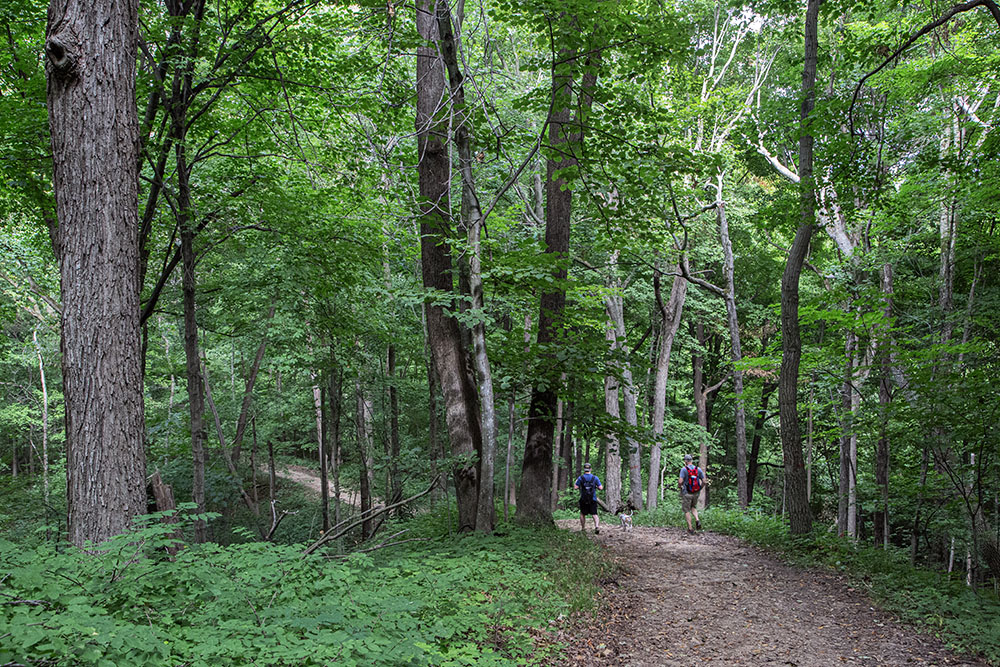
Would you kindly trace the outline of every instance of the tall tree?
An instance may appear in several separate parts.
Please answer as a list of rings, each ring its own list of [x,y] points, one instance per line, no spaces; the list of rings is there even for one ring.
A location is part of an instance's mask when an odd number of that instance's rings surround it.
[[[467,356],[457,320],[449,315],[441,303],[442,297],[450,301],[454,292],[453,263],[449,244],[451,233],[451,209],[449,201],[451,174],[451,165],[448,153],[448,97],[445,93],[446,77],[443,61],[439,54],[440,42],[439,23],[432,3],[422,0],[416,7],[417,30],[424,43],[417,50],[417,101],[416,124],[419,162],[418,169],[422,275],[424,287],[437,293],[426,308],[428,337],[445,407],[446,422],[452,453],[456,458],[454,481],[457,497],[460,530],[473,530],[476,525],[479,484],[476,456],[481,448],[481,432],[476,389],[467,367]]]
[[[137,228],[138,128],[135,94],[138,3],[133,0],[53,0],[49,10],[45,50],[48,61],[48,99],[58,225],[55,244],[61,267],[62,340],[67,448],[68,524],[70,541],[79,546],[89,541],[100,542],[127,529],[133,517],[145,511],[144,419],[139,322],[139,260]]]
[[[568,275],[567,268],[572,210],[573,190],[566,175],[579,165],[579,150],[583,137],[584,115],[589,111],[596,82],[600,51],[593,51],[587,57],[563,48],[552,68],[551,110],[548,121],[550,156],[546,168],[545,253],[555,259],[552,286],[541,295],[537,345],[549,355],[560,338],[566,298],[564,283]],[[527,523],[545,523],[551,521],[550,494],[552,455],[558,397],[555,377],[549,377],[534,385],[529,405],[527,434],[522,469],[522,484],[516,516],[519,521]],[[560,22],[560,30],[579,30],[575,20],[564,16]]]
[[[820,0],[808,0],[805,19],[805,56],[802,79],[801,126],[799,144],[799,170],[801,194],[801,220],[788,255],[781,291],[782,359],[779,382],[779,406],[787,504],[790,521],[790,531],[794,534],[808,533],[811,529],[812,518],[808,502],[806,475],[798,416],[797,391],[801,349],[798,308],[799,300],[799,280],[815,224],[816,191],[813,179],[813,138],[810,117],[814,106],[818,43],[818,19]]]

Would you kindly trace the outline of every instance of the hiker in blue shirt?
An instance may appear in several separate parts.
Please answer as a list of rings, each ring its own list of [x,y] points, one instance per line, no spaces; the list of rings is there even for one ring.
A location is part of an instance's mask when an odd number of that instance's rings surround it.
[[[593,516],[595,534],[599,534],[599,521],[597,507],[597,490],[604,490],[600,480],[596,475],[591,474],[591,466],[588,462],[583,465],[583,474],[574,482],[574,489],[579,489],[581,494],[579,502],[581,527],[581,532],[585,532],[585,518],[588,514]]]

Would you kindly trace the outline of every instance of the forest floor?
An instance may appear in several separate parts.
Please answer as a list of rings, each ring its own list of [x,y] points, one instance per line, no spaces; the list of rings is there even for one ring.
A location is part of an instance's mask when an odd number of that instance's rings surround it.
[[[707,532],[690,535],[680,527],[636,527],[627,533],[614,524],[604,525],[597,536],[588,518],[587,537],[600,543],[615,566],[615,572],[599,583],[600,591],[595,614],[576,618],[554,631],[557,639],[571,647],[563,667],[620,666],[638,667],[698,665],[787,665],[805,667],[856,665],[987,666],[985,662],[951,652],[938,640],[922,634],[876,608],[867,596],[834,572],[795,567],[733,537]],[[562,529],[580,532],[579,519],[558,521]]]

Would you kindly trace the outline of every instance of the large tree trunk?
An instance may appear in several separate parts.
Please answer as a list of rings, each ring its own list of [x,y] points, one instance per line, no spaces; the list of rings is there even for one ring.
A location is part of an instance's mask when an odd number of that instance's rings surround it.
[[[666,387],[673,342],[680,325],[688,281],[682,276],[679,265],[675,271],[670,297],[667,303],[663,303],[660,292],[660,274],[658,267],[654,274],[654,290],[661,315],[660,332],[660,345],[657,357],[653,394],[653,442],[650,449],[650,470],[648,479],[647,504],[649,509],[656,509],[658,497],[657,493],[660,476],[661,447],[663,443],[666,406]]]
[[[798,421],[797,390],[801,350],[801,341],[798,318],[799,280],[815,224],[816,188],[812,181],[813,169],[813,139],[810,126],[810,116],[814,105],[818,42],[818,17],[820,0],[808,0],[805,21],[805,56],[802,82],[801,127],[799,146],[799,174],[801,182],[801,221],[792,244],[782,278],[781,297],[782,342],[783,352],[779,383],[779,406],[787,504],[792,535],[811,532],[812,518],[807,497],[805,466],[803,457],[800,426]]]
[[[61,271],[63,381],[67,459],[68,539],[79,546],[103,541],[126,530],[134,517],[145,512],[144,416],[139,321],[139,271],[137,196],[138,124],[135,91],[138,3],[133,0],[54,0],[49,8],[46,44],[49,116],[54,170],[53,182],[58,216],[57,248]]]
[[[417,106],[416,127],[418,143],[418,177],[420,200],[422,277],[424,288],[447,294],[454,293],[452,261],[448,240],[451,234],[449,197],[450,179],[450,162],[447,149],[448,119],[444,67],[438,52],[439,39],[438,24],[433,7],[428,0],[421,0],[417,6],[417,27],[421,38],[435,45],[417,48]],[[433,351],[432,355],[445,404],[445,413],[452,453],[460,462],[453,471],[458,508],[459,530],[472,530],[476,526],[479,481],[476,457],[481,448],[481,430],[477,402],[477,393],[466,367],[466,354],[457,320],[447,315],[442,305],[427,304],[426,311],[429,341]]]
[[[558,375],[551,375],[534,384],[528,410],[527,434],[522,469],[521,491],[515,518],[524,523],[550,523],[552,519],[550,496],[552,453],[557,402],[556,382]],[[551,358],[553,345],[557,343],[562,327],[561,321],[566,299],[565,291],[561,284],[568,276],[564,261],[568,258],[572,204],[572,191],[564,179],[556,176],[558,171],[578,164],[571,150],[564,150],[562,159],[549,158],[546,171],[545,253],[562,260],[553,275],[555,287],[541,295],[537,343],[543,355]],[[552,68],[552,111],[549,122],[549,143],[553,151],[566,149],[570,140],[568,125],[571,121],[572,77],[562,72],[563,68]]]
[[[468,264],[469,291],[471,298],[470,308],[477,315],[471,330],[474,350],[473,363],[477,375],[482,438],[479,467],[479,491],[477,507],[476,529],[482,532],[492,532],[495,522],[494,485],[494,470],[497,447],[497,423],[492,373],[486,346],[484,302],[481,261],[481,234],[483,218],[473,179],[472,128],[471,114],[465,103],[462,71],[459,64],[458,49],[461,37],[457,33],[463,18],[460,14],[454,18],[456,29],[452,30],[452,19],[447,2],[442,1],[437,4],[438,25],[441,39],[441,54],[447,69],[462,187],[462,209],[470,250]]]

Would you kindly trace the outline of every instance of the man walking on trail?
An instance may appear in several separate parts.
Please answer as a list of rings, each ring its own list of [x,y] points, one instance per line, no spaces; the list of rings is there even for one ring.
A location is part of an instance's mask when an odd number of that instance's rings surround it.
[[[574,489],[580,490],[580,497],[579,504],[580,510],[581,532],[585,532],[586,515],[593,515],[594,533],[599,535],[599,524],[597,498],[597,490],[604,490],[600,480],[596,475],[591,474],[591,467],[590,463],[584,463],[583,474],[574,482]]]
[[[682,509],[685,514],[689,534],[693,534],[694,530],[692,526],[692,512],[695,520],[694,528],[701,530],[701,525],[697,509],[697,501],[700,494],[705,485],[705,476],[703,470],[694,465],[692,455],[684,455],[684,466],[680,469],[679,482],[682,504]]]

